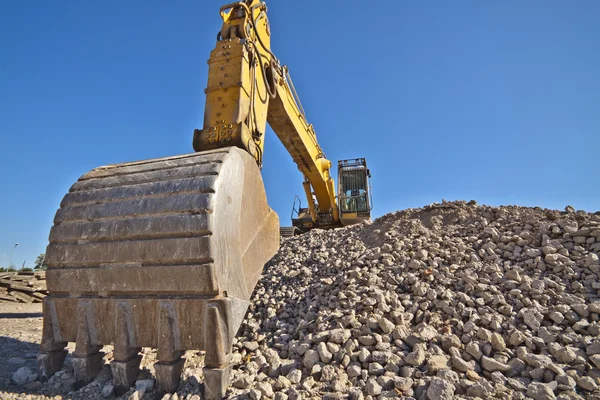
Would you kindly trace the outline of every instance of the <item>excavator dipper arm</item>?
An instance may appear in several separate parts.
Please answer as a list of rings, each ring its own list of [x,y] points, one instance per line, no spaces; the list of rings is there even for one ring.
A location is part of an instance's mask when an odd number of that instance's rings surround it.
[[[196,130],[194,136],[194,148],[198,151],[208,150],[233,145],[244,149],[253,155],[260,167],[264,148],[264,137],[267,121],[279,138],[304,176],[304,186],[312,222],[317,226],[324,215],[328,225],[340,224],[335,194],[335,184],[330,174],[331,164],[320,147],[313,127],[307,120],[293,86],[287,67],[281,65],[270,48],[270,31],[266,5],[257,0],[229,4],[221,8],[223,24],[216,47],[209,60],[209,71],[204,126],[202,130]]]

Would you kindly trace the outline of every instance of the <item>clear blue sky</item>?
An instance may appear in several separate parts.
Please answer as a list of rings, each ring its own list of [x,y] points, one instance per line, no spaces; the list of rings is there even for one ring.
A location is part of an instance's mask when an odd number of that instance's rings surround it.
[[[280,1],[268,1],[275,53],[288,65],[309,118],[328,157],[332,160],[365,156],[371,166],[375,215],[447,199],[476,199],[479,203],[534,205],[562,209],[567,205],[594,211],[600,209],[600,23],[600,2],[593,0],[570,2],[550,0],[468,1]],[[208,58],[220,26],[218,10],[225,0],[166,1],[58,1],[46,2],[0,1],[0,121],[1,147],[0,256],[6,265],[15,241],[19,243],[13,263],[31,265],[37,254],[44,252],[53,217],[63,195],[80,175],[100,165],[190,152],[193,129],[202,126]],[[287,224],[294,195],[302,193],[301,176],[272,131],[268,132],[263,175],[270,203]]]

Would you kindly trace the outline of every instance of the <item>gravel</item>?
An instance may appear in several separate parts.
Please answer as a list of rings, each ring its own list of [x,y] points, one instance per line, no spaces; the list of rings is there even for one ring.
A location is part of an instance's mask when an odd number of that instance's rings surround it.
[[[391,213],[370,223],[327,231],[317,230],[286,240],[278,253],[267,265],[262,278],[255,290],[250,309],[234,342],[232,386],[227,398],[252,399],[375,399],[407,397],[422,399],[500,398],[507,399],[567,399],[600,398],[600,215],[567,208],[563,212],[538,208],[478,206],[475,202],[447,202]],[[48,394],[71,391],[71,399],[114,398],[108,368],[103,377],[76,391],[68,367],[32,393]],[[177,395],[165,395],[165,400],[202,398],[202,354],[188,352],[184,379]],[[152,379],[155,351],[144,349],[143,376],[138,377],[137,393],[132,389],[125,397],[155,398]],[[12,360],[16,372],[20,362]]]
[[[483,397],[520,398],[599,398],[600,356],[600,262],[600,215],[568,209],[564,212],[524,207],[489,207],[463,202],[451,202],[389,214],[369,224],[328,231],[317,230],[288,240],[268,265],[235,346],[244,358],[255,360],[267,349],[275,349],[283,360],[294,361],[302,373],[300,382],[292,385],[305,398],[319,398],[335,390],[350,399],[357,389],[367,398],[410,396],[423,399]],[[261,375],[240,363],[233,372],[238,376],[251,377],[255,388]],[[247,351],[246,342],[257,342],[257,350]],[[231,396],[243,396],[249,391],[235,389]]]

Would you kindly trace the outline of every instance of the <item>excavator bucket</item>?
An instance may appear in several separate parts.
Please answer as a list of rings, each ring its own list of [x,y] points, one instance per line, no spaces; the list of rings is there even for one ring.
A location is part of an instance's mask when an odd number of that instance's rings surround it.
[[[237,148],[232,147],[223,149],[97,168],[82,176],[65,196],[55,217],[47,253],[47,285],[49,293],[43,304],[43,336],[38,359],[42,376],[49,377],[61,368],[67,352],[65,348],[67,342],[75,342],[73,364],[75,377],[82,383],[90,382],[102,367],[103,353],[99,351],[103,345],[114,344],[114,360],[110,364],[117,393],[126,392],[136,379],[141,361],[141,347],[156,348],[158,361],[155,365],[158,392],[171,392],[177,389],[184,362],[183,351],[202,350],[206,351],[204,374],[206,398],[222,398],[229,384],[229,360],[233,338],[240,326],[249,304],[250,297],[265,264],[279,248],[279,217],[268,206],[261,176],[255,161],[249,154]]]

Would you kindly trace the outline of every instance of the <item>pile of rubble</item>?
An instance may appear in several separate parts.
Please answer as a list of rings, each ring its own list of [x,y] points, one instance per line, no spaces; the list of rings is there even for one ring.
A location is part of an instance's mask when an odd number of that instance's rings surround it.
[[[513,399],[600,399],[600,213],[592,214],[568,208],[563,212],[535,208],[479,206],[473,202],[445,203],[391,213],[371,223],[328,231],[317,230],[286,240],[277,255],[269,262],[254,293],[251,306],[234,344],[232,386],[229,399],[372,399],[395,398],[433,399],[490,398]],[[188,351],[184,379],[177,394],[162,397],[167,400],[202,398],[202,356]],[[70,394],[73,399],[115,398],[110,381],[110,370],[107,365],[95,382]],[[152,377],[156,351],[144,349],[143,372],[136,391],[132,390],[124,398],[153,398]],[[39,389],[46,394],[73,376],[67,368]]]
[[[535,208],[478,206],[474,203],[454,202],[391,213],[370,224],[328,231],[315,231],[286,241],[266,269],[235,347],[239,362],[234,375],[232,396],[241,395],[257,398],[295,399],[302,398],[366,398],[407,397],[435,399],[469,398],[600,399],[600,279],[600,215],[574,211],[570,206],[563,212]]]

